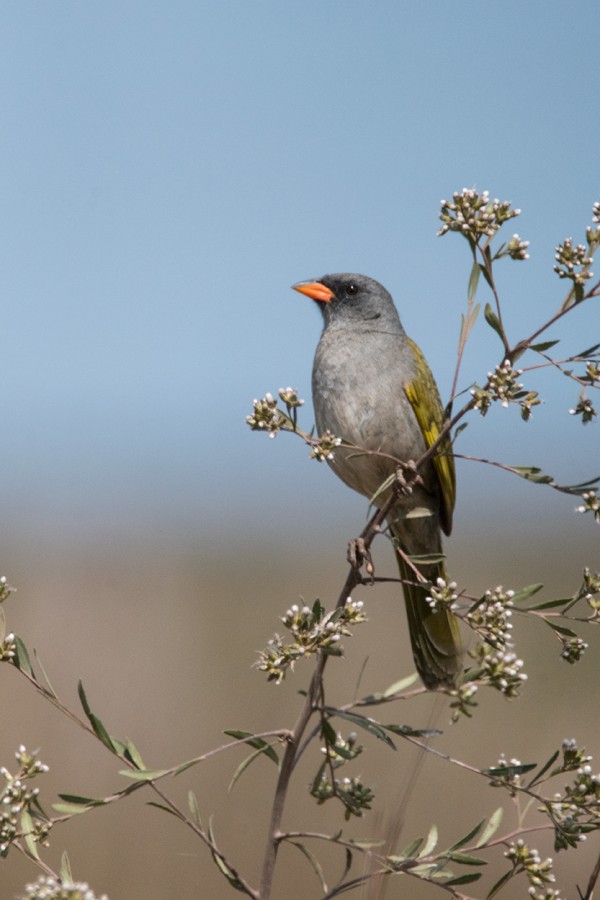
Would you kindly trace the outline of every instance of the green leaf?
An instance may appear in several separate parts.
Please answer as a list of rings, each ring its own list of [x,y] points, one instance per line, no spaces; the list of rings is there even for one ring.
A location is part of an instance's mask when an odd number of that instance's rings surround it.
[[[192,819],[199,828],[202,828],[202,824],[199,809],[199,805],[196,797],[194,792],[191,789],[188,793],[188,806]]]
[[[446,856],[452,861],[465,865],[480,866],[487,865],[487,861],[483,859],[466,854],[451,852],[449,851]]]
[[[68,856],[66,851],[64,851],[61,858],[61,863],[59,871],[59,878],[64,882],[73,882],[73,877]]]
[[[488,324],[500,337],[503,341],[504,336],[500,322],[496,314],[489,303],[486,303],[484,314],[485,319]]]
[[[396,480],[396,475],[395,473],[386,478],[385,480],[377,489],[370,499],[368,504],[373,505],[378,497],[394,484]]]
[[[437,826],[433,824],[425,841],[425,843],[420,850],[418,857],[419,858],[425,857],[431,854],[437,845],[438,839],[438,833]]]
[[[352,866],[353,862],[353,855],[352,851],[349,847],[345,847],[345,862],[344,869],[334,887],[340,886],[348,874]]]
[[[348,840],[355,846],[359,848],[370,849],[377,847],[381,847],[385,845],[386,841],[385,839],[376,838],[370,839],[356,839],[349,837]],[[340,831],[336,837],[339,838],[342,832]],[[332,838],[334,841],[336,838]]]
[[[595,354],[600,348],[600,342],[582,352],[577,354],[577,357],[584,359]]]
[[[433,511],[425,507],[414,507],[406,512],[398,516],[397,518],[401,518],[404,520],[421,519],[430,517],[434,515]]]
[[[491,900],[508,881],[513,877],[514,871],[515,870],[511,869],[496,882],[491,889],[487,895],[486,900]]]
[[[543,619],[549,627],[560,635],[571,638],[577,637],[577,633],[564,626],[561,626],[548,619]]]
[[[17,635],[14,642],[15,644],[15,650],[14,665],[20,670],[31,677],[35,682],[37,680],[33,670],[29,655],[26,647],[23,641]]]
[[[394,864],[398,864],[403,862],[408,859],[413,859],[417,858],[416,855],[424,840],[424,838],[418,838],[406,847],[400,854],[387,857],[390,862]]]
[[[393,696],[397,694],[401,694],[404,690],[412,686],[419,678],[418,674],[415,672],[391,685],[383,691],[372,694],[362,698],[361,703],[369,705],[379,703],[383,700]]]
[[[126,769],[119,771],[119,774],[134,781],[145,782],[149,782],[154,781],[170,773],[171,770],[148,770]]]
[[[224,733],[235,738],[242,740],[250,746],[258,750],[278,765],[279,759],[277,754],[273,747],[261,738],[254,737],[252,733],[244,731],[234,730],[226,730]]]
[[[141,770],[145,769],[141,756],[132,741],[127,738],[124,743],[124,757],[130,761],[137,768]]]
[[[513,777],[513,776],[523,774],[537,768],[537,763],[525,764],[501,766],[493,767],[481,770],[484,775],[495,778],[502,777],[502,778]]]
[[[552,476],[546,475],[543,473],[539,467],[531,466],[510,466],[509,469],[520,477],[535,483],[548,484],[553,483],[554,479]]]
[[[451,886],[467,884],[472,883],[478,880],[482,877],[482,873],[466,873],[468,874],[461,875],[444,882],[445,885]]]
[[[386,733],[383,726],[371,719],[367,717],[352,713],[345,712],[332,708],[325,708],[328,714],[342,718],[365,730],[386,744],[392,749],[396,750],[396,746],[391,739]]]
[[[560,751],[557,750],[544,765],[540,770],[529,783],[527,787],[529,789],[537,782],[542,778],[544,774],[548,771],[560,755]]]
[[[237,890],[245,893],[245,888],[239,879],[223,859],[211,850],[211,854],[215,863],[232,887]],[[216,844],[211,820],[208,827],[208,836],[212,844]]]
[[[476,262],[474,262],[470,274],[468,284],[468,299],[470,304],[473,301],[476,295],[481,269],[480,265]]]
[[[33,820],[28,810],[24,809],[20,815],[20,829],[22,832],[28,854],[35,860],[40,860],[37,844],[33,836]]]
[[[513,603],[518,602],[516,603],[522,602],[540,591],[544,587],[543,583],[535,583],[522,588],[515,593],[512,598]]]
[[[523,611],[527,612],[532,611],[536,611],[553,608],[560,607],[570,602],[572,602],[573,598],[562,598],[559,599],[548,601],[541,603],[528,607]]]
[[[448,852],[450,853],[454,851],[459,849],[467,844],[474,839],[479,832],[483,826],[485,820],[482,820],[462,838],[450,847]]]
[[[39,656],[35,648],[34,650],[36,661],[41,671],[46,684],[47,689],[49,693],[53,698],[58,697],[52,685],[46,672]]]
[[[105,805],[105,800],[64,793],[59,793],[58,796],[64,801],[70,804],[88,806],[88,807]]]
[[[551,341],[541,342],[536,344],[532,344],[530,347],[531,350],[538,352],[544,352],[549,349],[558,344],[560,340],[549,340]]]
[[[497,831],[501,823],[503,816],[503,807],[499,807],[492,815],[475,845],[476,849],[485,845]]]
[[[306,857],[318,878],[323,892],[327,893],[328,889],[320,863],[314,855],[305,845],[295,841],[290,840],[288,843],[295,847]]]
[[[172,815],[181,820],[181,816],[176,812],[172,809],[165,805],[154,801],[148,801],[147,805],[168,813]]]
[[[101,742],[115,755],[119,755],[118,751],[114,743],[100,719],[92,713],[85,693],[81,679],[78,683],[78,694],[85,714],[89,721],[94,732]]]
[[[421,738],[426,738],[435,737],[444,734],[442,730],[430,728],[418,729],[405,725],[387,724],[382,726],[387,730],[399,735]]]
[[[322,736],[326,743],[333,747],[336,744],[337,736],[335,731],[328,720],[324,719],[322,722],[321,730]]]
[[[4,642],[6,635],[6,620],[4,611],[2,607],[0,607],[0,644]]]
[[[264,751],[262,749],[258,749],[245,758],[236,769],[228,786],[229,793],[233,788],[238,780],[246,769],[258,758],[264,755]]]
[[[71,816],[84,813],[91,809],[91,806],[82,806],[75,804],[57,803],[52,805],[52,809],[61,814]]]

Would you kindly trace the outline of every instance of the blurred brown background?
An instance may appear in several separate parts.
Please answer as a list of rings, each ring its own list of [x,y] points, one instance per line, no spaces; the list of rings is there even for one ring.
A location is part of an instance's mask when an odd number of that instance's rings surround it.
[[[274,686],[252,667],[256,652],[279,626],[278,617],[298,597],[333,602],[345,573],[345,540],[362,526],[364,507],[360,498],[350,498],[324,467],[309,470],[323,488],[323,503],[310,518],[301,503],[296,517],[291,496],[279,529],[270,527],[268,508],[259,509],[247,526],[174,533],[146,520],[129,529],[47,529],[13,535],[4,545],[5,572],[18,591],[5,607],[9,624],[39,655],[60,698],[77,710],[76,682],[82,677],[91,706],[113,735],[132,738],[150,768],[171,766],[222,744],[227,727],[256,731],[292,725],[311,666],[302,663],[284,685]],[[559,646],[546,626],[515,621],[517,647],[530,678],[520,699],[510,702],[485,692],[473,719],[448,726],[448,712],[429,696],[380,710],[381,719],[423,727],[434,721],[444,732],[434,746],[475,766],[493,766],[501,752],[525,762],[543,762],[566,736],[598,751],[598,642],[594,634],[582,635],[592,643],[586,658],[574,668],[559,660]],[[75,875],[114,900],[221,897],[233,894],[198,841],[172,817],[146,806],[150,790],[55,828],[45,858],[56,867],[66,847]],[[516,588],[544,577],[547,597],[572,593],[583,565],[593,563],[597,537],[590,522],[567,512],[571,532],[539,526],[556,501],[525,484],[526,496],[537,502],[526,521],[515,518],[499,530],[494,509],[462,509],[448,551],[454,578],[476,591],[499,583]],[[18,743],[38,748],[51,773],[39,781],[44,805],[49,808],[57,791],[101,797],[123,786],[115,760],[98,744],[42,701],[15,671],[4,665],[0,671],[3,726],[0,735],[0,762],[10,767]],[[235,749],[192,769],[162,787],[185,806],[187,789],[195,790],[205,824],[212,814],[219,844],[253,884],[257,881],[276,768],[259,759],[228,794],[229,779],[245,753]],[[373,812],[345,825],[336,806],[316,807],[305,792],[320,758],[316,744],[298,771],[285,815],[286,828],[325,831],[343,827],[346,835],[369,837],[385,833],[387,818],[400,808],[407,782],[413,780],[420,754],[399,739],[396,754],[364,734],[359,735],[366,752],[348,769],[372,785],[376,795]],[[346,702],[355,696],[358,674],[368,657],[358,695],[381,689],[413,669],[403,625],[404,611],[393,586],[361,589],[370,619],[346,644],[347,658],[330,662],[327,673],[329,702]],[[441,846],[448,845],[502,803],[507,806],[504,829],[516,826],[515,814],[505,796],[473,776],[430,756],[424,763],[405,809],[402,846],[437,823]],[[281,849],[276,897],[292,900],[321,896],[319,886],[304,858],[291,847]],[[568,897],[588,875],[594,853],[592,847],[558,856],[556,869]],[[33,866],[13,852],[1,863],[2,897],[11,898],[36,874]],[[401,878],[389,884],[387,897],[439,897],[436,890]],[[379,573],[393,570],[389,548],[381,540],[375,554]],[[342,859],[310,844],[326,861],[330,881],[341,871]],[[549,838],[535,835],[530,841],[545,855],[551,852]],[[507,896],[525,895],[525,883],[508,889]],[[276,452],[287,453],[282,440]]]

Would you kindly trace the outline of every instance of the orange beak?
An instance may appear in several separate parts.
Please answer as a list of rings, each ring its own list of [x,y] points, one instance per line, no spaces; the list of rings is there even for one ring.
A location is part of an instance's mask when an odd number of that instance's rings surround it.
[[[292,285],[293,289],[317,301],[329,303],[334,296],[334,294],[330,289],[320,282],[302,282]]]

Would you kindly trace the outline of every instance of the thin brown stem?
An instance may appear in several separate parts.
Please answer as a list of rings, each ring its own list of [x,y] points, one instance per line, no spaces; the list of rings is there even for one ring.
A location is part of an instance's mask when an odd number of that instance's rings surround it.
[[[287,739],[287,743],[281,764],[275,791],[271,813],[259,892],[260,900],[269,900],[271,892],[279,846],[283,836],[281,825],[291,777],[297,761],[302,739],[310,719],[318,706],[321,690],[323,674],[328,658],[326,654],[319,654],[306,697],[295,724]],[[359,537],[364,549],[368,549],[395,500],[393,491],[383,506],[374,513]],[[357,568],[350,566],[346,579],[337,601],[336,608],[342,608],[352,591],[362,580]]]

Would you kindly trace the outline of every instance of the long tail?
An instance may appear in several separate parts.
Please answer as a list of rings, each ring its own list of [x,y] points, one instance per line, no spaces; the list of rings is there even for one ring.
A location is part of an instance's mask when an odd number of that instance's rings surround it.
[[[398,559],[400,574],[404,582],[403,587],[413,655],[418,672],[425,686],[432,691],[440,687],[455,687],[458,676],[462,669],[462,643],[456,617],[448,609],[440,609],[434,612],[425,599],[429,593],[427,589],[414,583],[416,579],[415,573],[400,555],[396,554]],[[434,583],[438,577],[445,578],[445,568],[443,562],[420,567],[423,576]]]

